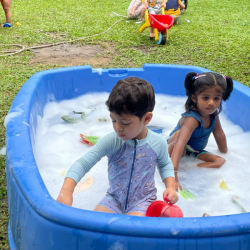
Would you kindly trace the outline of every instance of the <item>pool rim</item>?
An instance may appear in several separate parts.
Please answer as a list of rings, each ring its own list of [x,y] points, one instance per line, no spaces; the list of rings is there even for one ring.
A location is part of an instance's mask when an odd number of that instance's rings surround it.
[[[18,112],[16,108],[20,102],[20,98],[22,99],[24,111],[20,115],[15,117],[15,122],[22,125],[16,131],[11,120],[7,123],[8,134],[6,137],[6,160],[10,166],[10,170],[23,196],[36,213],[48,220],[58,224],[92,231],[132,236],[153,237],[163,238],[167,237],[184,238],[197,238],[211,237],[211,234],[218,236],[226,236],[249,233],[250,232],[249,213],[233,215],[206,217],[178,218],[167,218],[167,226],[164,222],[165,219],[161,218],[133,217],[135,216],[111,214],[104,214],[101,216],[96,216],[98,212],[90,211],[66,206],[55,201],[50,195],[42,179],[36,164],[31,143],[29,123],[30,123],[31,100],[35,92],[38,83],[41,77],[45,77],[50,74],[61,73],[62,69],[53,69],[37,73],[30,78],[20,90],[13,102],[9,113]],[[17,166],[16,162],[12,160],[11,153],[14,149],[9,147],[24,137],[28,138],[26,153],[16,156],[20,159],[24,159],[27,152],[32,152],[32,157],[29,156],[29,166]],[[243,85],[234,81],[234,89],[242,91],[250,97],[250,89]],[[211,71],[201,67],[178,65],[166,65],[170,67],[174,66],[192,68],[198,72]],[[97,71],[89,66],[79,66],[75,67],[70,67],[62,70],[88,70]],[[26,175],[31,175],[35,177],[32,181],[26,182]],[[160,66],[153,64],[144,64],[142,68]],[[13,133],[20,133],[20,136],[9,136]],[[38,189],[34,191],[32,189],[34,185],[38,185]],[[189,231],[185,231],[186,229],[185,225],[189,227]],[[178,233],[173,236],[173,230]],[[36,192],[41,194],[37,197]],[[104,228],[103,225],[109,225]],[[157,224],[157,230],[154,229]]]

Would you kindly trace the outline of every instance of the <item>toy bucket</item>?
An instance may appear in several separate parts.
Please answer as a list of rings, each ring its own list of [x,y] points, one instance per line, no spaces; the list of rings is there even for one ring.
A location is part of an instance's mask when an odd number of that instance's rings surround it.
[[[183,215],[182,211],[179,207],[168,202],[162,201],[156,201],[152,203],[151,203],[146,212],[146,216],[149,217],[183,217]]]

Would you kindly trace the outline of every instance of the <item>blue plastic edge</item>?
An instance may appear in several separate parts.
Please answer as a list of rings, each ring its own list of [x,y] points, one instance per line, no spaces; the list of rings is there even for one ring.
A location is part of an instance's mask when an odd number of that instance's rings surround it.
[[[20,90],[13,103],[9,112],[18,112],[18,106],[23,110],[22,114],[7,124],[7,134],[6,138],[7,152],[6,158],[17,184],[25,198],[33,209],[41,216],[56,223],[85,229],[95,231],[103,231],[108,233],[148,237],[173,237],[171,230],[172,225],[179,229],[179,233],[175,237],[177,238],[184,237],[211,237],[211,235],[222,236],[249,233],[250,229],[249,221],[250,218],[249,213],[245,214],[200,218],[169,218],[167,225],[165,221],[160,218],[145,218],[119,215],[105,214],[97,217],[95,212],[68,207],[57,202],[50,196],[44,184],[36,165],[33,155],[29,124],[30,120],[31,101],[40,78],[47,77],[53,77],[53,74],[64,73],[68,71],[74,71],[82,70],[90,73],[97,72],[89,66],[74,67],[63,69],[57,69],[40,72],[31,77]],[[142,69],[126,69],[128,73],[136,75],[138,72],[150,70],[153,68],[157,71],[168,70],[172,68],[174,71],[179,69],[183,70],[181,77],[191,70],[198,72],[209,71],[203,68],[191,66],[163,65],[145,64]],[[250,92],[248,88],[234,81],[234,91],[231,99],[238,98],[239,92],[243,92],[250,99]],[[114,73],[116,69],[110,70],[102,70],[102,74]],[[117,72],[117,78],[122,71],[122,77],[127,76],[126,72],[119,69]],[[249,130],[249,124],[244,124],[243,128]],[[114,223],[110,223],[114,216],[118,219]],[[152,79],[158,76],[148,76],[148,80]],[[236,119],[229,113],[230,120]],[[154,224],[159,225],[156,232]],[[34,176],[28,180],[27,182],[27,176]],[[186,233],[187,227],[191,229]],[[109,227],[102,226],[109,224]],[[19,145],[24,145],[21,149]],[[28,167],[25,162],[29,162]],[[33,187],[36,187],[35,191]]]

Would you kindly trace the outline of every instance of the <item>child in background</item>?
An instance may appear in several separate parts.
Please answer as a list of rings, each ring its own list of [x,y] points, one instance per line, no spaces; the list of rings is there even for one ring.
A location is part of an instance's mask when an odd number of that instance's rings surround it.
[[[183,13],[187,8],[188,4],[188,0],[181,0],[181,1],[184,5],[186,7],[182,8],[184,7],[180,8],[181,13]]]
[[[144,2],[144,7],[142,11],[144,13],[148,8],[148,13],[151,14],[161,14],[161,8],[163,7],[165,10],[166,6],[166,0],[143,0]],[[154,38],[155,34],[154,36],[154,28],[152,27],[150,27],[150,36],[148,37],[153,38]]]
[[[142,1],[140,0],[132,0],[129,5],[127,12],[128,17],[131,19],[135,19],[139,18],[141,21],[143,18],[143,16],[144,12],[142,12],[143,6]]]
[[[168,151],[174,166],[176,186],[175,184],[176,190],[182,189],[178,179],[178,170],[181,157],[185,155],[190,155],[204,162],[198,164],[198,167],[215,168],[221,167],[224,163],[226,159],[208,152],[204,150],[207,144],[210,134],[213,132],[214,137],[219,149],[223,153],[227,153],[227,148],[226,137],[220,123],[219,114],[222,109],[222,100],[226,101],[229,97],[233,89],[233,82],[230,77],[226,77],[216,73],[209,72],[198,74],[192,72],[187,74],[184,82],[187,98],[185,105],[186,112],[183,114],[174,130],[170,134],[170,138],[168,141],[169,147]]]
[[[147,81],[134,77],[130,77],[122,80],[119,80],[112,90],[106,103],[112,120],[114,131],[101,138],[85,155],[74,163],[68,172],[57,200],[62,203],[68,205],[72,205],[73,199],[73,192],[76,185],[85,174],[104,156],[108,156],[108,174],[110,187],[107,191],[106,195],[93,211],[141,216],[145,216],[147,208],[152,202],[156,200],[156,191],[154,177],[156,165],[166,188],[163,194],[172,203],[176,203],[179,198],[175,190],[175,183],[173,167],[171,160],[167,152],[167,144],[164,138],[160,135],[148,130],[146,126],[152,119],[155,102],[155,96],[153,88]]]
[[[185,5],[181,0],[166,0],[166,3],[165,14],[168,15],[172,16],[174,19],[174,23],[177,24],[178,24],[178,21],[181,15],[181,10],[184,10],[186,6]]]
[[[2,7],[5,13],[6,22],[0,25],[3,27],[9,27],[7,28],[11,27],[11,15],[12,17],[11,10],[11,6],[12,0],[0,0],[2,5]]]

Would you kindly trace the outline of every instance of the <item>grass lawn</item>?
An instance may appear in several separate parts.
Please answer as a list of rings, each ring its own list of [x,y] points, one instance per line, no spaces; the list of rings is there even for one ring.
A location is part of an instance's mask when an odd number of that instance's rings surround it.
[[[5,129],[3,125],[4,119],[17,92],[27,80],[35,73],[42,70],[75,65],[89,64],[93,67],[109,68],[124,67],[141,67],[145,63],[179,64],[200,66],[232,77],[233,79],[250,87],[250,19],[249,15],[250,1],[240,0],[235,1],[209,0],[189,0],[188,8],[179,21],[178,25],[172,27],[169,31],[169,40],[166,45],[160,46],[148,38],[149,30],[145,30],[141,35],[138,31],[141,24],[136,23],[136,20],[130,21],[125,20],[118,23],[105,33],[99,36],[91,36],[106,31],[111,25],[122,18],[109,14],[113,11],[125,16],[130,0],[103,1],[55,0],[51,1],[33,0],[15,0],[12,4],[12,28],[0,28],[0,51],[17,49],[13,46],[5,46],[9,44],[20,44],[26,48],[82,38],[89,36],[93,37],[78,40],[72,43],[87,47],[90,54],[91,48],[95,48],[94,54],[87,56],[82,55],[82,61],[76,56],[63,61],[59,61],[36,59],[40,55],[42,50],[27,49],[15,55],[0,57],[0,102],[1,106],[0,113],[0,149],[5,146]],[[0,249],[8,249],[7,230],[8,217],[5,172],[5,158],[0,155]],[[0,21],[4,21],[4,12],[0,11]]]

